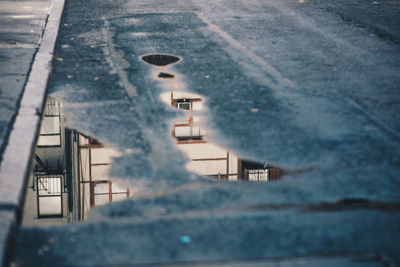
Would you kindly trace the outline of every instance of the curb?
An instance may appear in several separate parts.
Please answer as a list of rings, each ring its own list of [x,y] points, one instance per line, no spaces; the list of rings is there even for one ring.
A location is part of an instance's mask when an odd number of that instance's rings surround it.
[[[0,206],[14,207],[6,210],[0,208],[0,222],[8,228],[0,230],[0,241],[5,243],[0,243],[0,263],[6,267],[10,251],[15,238],[15,234],[20,220],[20,209],[23,204],[25,185],[27,176],[31,161],[31,154],[35,144],[40,124],[42,111],[44,104],[47,91],[47,84],[51,71],[51,64],[65,2],[65,0],[53,0],[49,13],[47,21],[39,48],[33,60],[32,66],[22,97],[20,104],[3,156],[0,168]]]

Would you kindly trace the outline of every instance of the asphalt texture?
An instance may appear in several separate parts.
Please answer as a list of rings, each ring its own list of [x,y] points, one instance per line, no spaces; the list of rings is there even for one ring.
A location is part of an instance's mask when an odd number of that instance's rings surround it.
[[[400,27],[398,12],[400,7],[397,1],[368,2],[364,1],[205,1],[87,1],[69,0],[66,5],[48,90],[65,104],[69,127],[85,132],[120,150],[123,155],[114,162],[111,176],[129,181],[136,189],[133,199],[107,205],[94,210],[89,221],[81,224],[44,228],[21,228],[13,262],[29,265],[88,266],[226,260],[381,252],[400,262],[399,189],[399,141]],[[162,102],[158,96],[168,88],[153,77],[154,67],[143,62],[139,57],[154,53],[164,53],[179,56],[183,60],[167,69],[177,75],[177,89],[198,93],[205,98],[207,109],[205,113],[211,140],[247,158],[270,163],[292,172],[279,181],[264,184],[219,182],[208,180],[187,172],[184,167],[187,160],[177,149],[170,135],[171,124],[180,114]],[[191,236],[191,243],[182,242],[181,236]]]

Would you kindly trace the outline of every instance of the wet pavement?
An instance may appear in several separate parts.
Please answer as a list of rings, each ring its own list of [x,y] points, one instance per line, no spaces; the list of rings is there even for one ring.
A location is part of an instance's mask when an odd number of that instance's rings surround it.
[[[399,263],[399,119],[399,49],[395,27],[378,24],[370,25],[360,15],[355,21],[343,19],[352,12],[344,13],[328,1],[216,2],[172,2],[161,4],[154,1],[71,1],[66,6],[49,84],[50,103],[58,103],[60,109],[56,112],[53,105],[45,111],[27,191],[24,216],[12,259],[12,263],[36,266],[86,266],[159,264],[258,265],[302,265],[304,258],[307,265],[333,264],[382,266],[392,259]],[[359,254],[375,256],[357,261],[351,255]],[[327,262],[315,261],[315,257],[327,256]],[[384,26],[389,37],[379,36]],[[399,8],[389,3],[393,7],[388,14]],[[368,10],[364,3],[359,10]]]
[[[39,46],[49,10],[51,2],[46,0],[40,1],[0,1],[0,163],[3,162],[5,150],[9,142],[9,137],[17,114],[20,107],[20,102],[28,77],[33,59]],[[0,260],[2,265],[5,260],[9,256],[12,245],[11,239],[16,229],[16,215],[18,208],[15,202],[11,201],[10,195],[14,194],[19,196],[19,192],[14,192],[10,194],[5,193],[12,188],[23,188],[22,181],[12,175],[16,172],[8,173],[6,182],[3,175],[5,167],[1,165],[0,186]],[[19,143],[25,143],[22,139]]]
[[[39,45],[47,17],[51,2],[47,0],[41,1],[0,1],[0,23],[1,27],[0,32],[0,150],[3,153],[12,122],[18,110],[18,106],[28,75],[34,55]],[[0,155],[0,162],[2,157],[2,153]]]

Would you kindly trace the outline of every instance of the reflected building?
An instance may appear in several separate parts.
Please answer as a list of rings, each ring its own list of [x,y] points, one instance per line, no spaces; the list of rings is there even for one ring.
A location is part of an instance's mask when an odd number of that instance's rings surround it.
[[[38,225],[55,225],[81,221],[86,219],[91,208],[100,205],[130,197],[130,190],[125,186],[118,184],[109,177],[112,158],[119,155],[118,151],[101,143],[94,138],[83,133],[65,127],[65,117],[62,111],[60,102],[56,98],[48,97],[44,112],[36,146],[34,150],[25,197],[22,224],[27,226]],[[204,104],[201,96],[185,92],[172,92],[162,95],[162,99],[170,105],[185,112],[185,118],[173,123],[172,136],[176,139],[178,148],[192,160],[186,165],[189,171],[211,178],[232,181],[242,180],[264,182],[279,179],[284,172],[280,169],[268,165],[242,159],[234,153],[206,140],[207,132],[201,123],[201,112]]]
[[[173,126],[172,135],[177,141],[178,148],[186,154],[191,160],[187,166],[188,170],[198,174],[212,178],[232,181],[241,180],[264,182],[279,179],[284,172],[280,169],[272,166],[268,164],[264,164],[242,159],[232,152],[210,142],[206,141],[207,131],[202,127],[200,113],[203,108],[203,100],[201,96],[195,94],[184,92],[171,92],[166,94],[162,95],[162,99],[169,104],[174,107],[185,112],[185,119],[176,121]]]
[[[66,128],[64,124],[65,118],[61,110],[61,103],[54,98],[48,97],[47,99],[37,143],[33,156],[26,190],[22,222],[23,225],[55,225],[81,221],[86,219],[92,207],[127,198],[131,195],[128,188],[117,184],[108,175],[112,158],[119,155],[119,152],[102,144],[93,138],[77,131]]]
[[[141,60],[153,67],[151,76],[163,83],[163,87],[171,92],[161,94],[161,98],[165,103],[185,112],[187,116],[182,120],[176,121],[173,126],[172,135],[177,141],[178,148],[186,154],[191,160],[187,166],[188,170],[207,177],[232,181],[242,180],[262,182],[279,179],[283,174],[283,170],[272,166],[268,164],[262,164],[242,159],[235,154],[210,142],[205,139],[207,133],[200,123],[200,113],[203,108],[203,98],[199,95],[183,91],[185,87],[184,83],[179,79],[179,75],[174,74],[169,66],[175,64],[179,63],[182,59],[174,55],[162,54],[149,54],[141,57]]]

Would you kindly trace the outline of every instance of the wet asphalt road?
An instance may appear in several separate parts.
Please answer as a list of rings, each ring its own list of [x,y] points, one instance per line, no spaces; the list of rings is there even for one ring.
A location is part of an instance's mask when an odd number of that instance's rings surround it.
[[[67,3],[55,57],[53,74],[50,79],[50,92],[64,101],[69,118],[69,126],[97,137],[122,151],[131,150],[113,163],[113,176],[127,179],[140,186],[141,197],[99,208],[93,213],[91,221],[79,225],[54,228],[23,228],[17,246],[14,261],[37,265],[52,265],[61,261],[66,265],[100,265],[282,257],[382,252],[399,261],[399,138],[400,30],[398,2],[331,1],[168,1],[71,1]],[[139,57],[150,53],[166,53],[181,57],[183,61],[170,68],[178,75],[185,90],[199,94],[206,98],[208,126],[213,131],[209,138],[247,158],[270,162],[285,169],[306,169],[313,170],[284,178],[280,182],[264,184],[212,182],[190,174],[183,167],[186,160],[175,147],[170,135],[170,122],[178,114],[160,101],[159,96],[165,89],[162,84],[151,77],[152,67],[142,62]],[[183,235],[192,235],[192,243],[184,246],[178,239]]]

